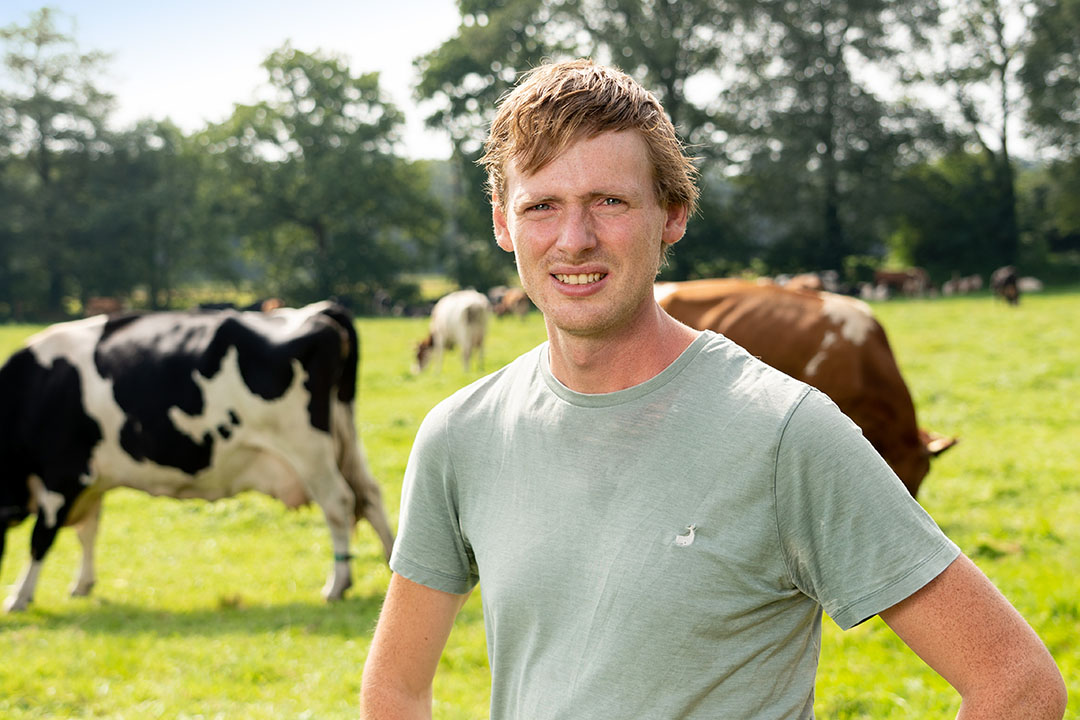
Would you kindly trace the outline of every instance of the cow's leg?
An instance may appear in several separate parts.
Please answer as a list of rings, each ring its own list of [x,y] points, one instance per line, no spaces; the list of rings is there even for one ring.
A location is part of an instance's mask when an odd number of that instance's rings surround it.
[[[353,466],[349,468],[342,468],[343,472],[352,472],[351,484],[357,489],[357,502],[363,517],[368,520],[383,545],[385,558],[389,563],[394,543],[394,538],[385,509],[382,503],[381,490],[369,467],[361,440],[357,439],[353,447]]]
[[[357,520],[362,516],[368,520],[378,536],[383,546],[385,557],[389,561],[394,541],[394,536],[390,528],[389,521],[382,503],[381,490],[368,464],[362,442],[356,432],[354,421],[354,407],[352,403],[334,403],[334,441],[336,446],[337,466],[353,493],[356,502]]]
[[[322,592],[325,599],[331,601],[341,599],[347,589],[351,586],[350,549],[351,529],[355,522],[355,498],[331,459],[333,453],[326,453],[321,459],[330,461],[324,465],[320,474],[322,481],[313,483],[311,488],[313,498],[323,511],[330,533],[333,551],[333,566]]]
[[[472,352],[472,348],[468,343],[462,345],[462,351],[464,371],[468,374]]]
[[[329,505],[320,500],[319,503],[327,520],[332,542],[334,560],[331,571],[322,590],[323,597],[328,601],[340,600],[352,583],[350,562],[351,556],[349,544],[352,512],[352,502],[343,495],[341,499],[329,500]],[[333,506],[342,507],[347,504],[349,508],[344,513]]]
[[[389,525],[386,514],[381,502],[381,497],[369,498],[364,498],[363,517],[367,519],[377,534],[384,548],[385,559],[389,562],[393,547],[394,537]]]
[[[82,560],[78,574],[70,589],[70,595],[75,596],[85,596],[89,595],[96,581],[96,576],[94,560],[94,546],[99,526],[102,500],[99,496],[76,527],[82,550]]]
[[[32,601],[41,570],[44,558],[54,541],[58,530],[67,512],[66,505],[54,513],[42,508],[38,513],[31,539],[31,561],[16,583],[13,591],[4,604],[4,611],[11,612],[25,610]]]

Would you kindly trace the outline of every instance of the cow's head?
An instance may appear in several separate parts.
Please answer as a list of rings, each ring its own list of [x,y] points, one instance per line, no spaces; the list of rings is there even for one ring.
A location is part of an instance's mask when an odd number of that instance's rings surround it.
[[[434,345],[434,337],[429,334],[426,338],[417,345],[416,352],[416,362],[413,369],[415,373],[421,372],[427,365],[431,357]]]

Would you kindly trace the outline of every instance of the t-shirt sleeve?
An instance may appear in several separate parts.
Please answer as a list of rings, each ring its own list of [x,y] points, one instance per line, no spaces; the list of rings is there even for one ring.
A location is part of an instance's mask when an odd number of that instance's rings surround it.
[[[445,406],[437,406],[422,422],[411,450],[403,483],[399,527],[390,562],[391,570],[412,581],[443,592],[462,594],[469,592],[477,583],[476,563],[460,530],[454,470],[447,435],[447,412]]]
[[[911,595],[943,571],[959,554],[959,550],[911,495],[857,427],[824,394],[812,389],[791,412],[778,447],[775,483],[778,530],[788,568],[797,587],[817,601],[840,627],[847,630]]]

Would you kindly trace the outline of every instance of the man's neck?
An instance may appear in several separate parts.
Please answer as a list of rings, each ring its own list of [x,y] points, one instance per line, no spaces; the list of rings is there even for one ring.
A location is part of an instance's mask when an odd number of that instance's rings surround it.
[[[573,335],[549,327],[550,368],[553,375],[566,386],[577,392],[592,394],[612,392],[628,388],[646,381],[657,375],[672,363],[697,338],[698,332],[676,321],[655,305],[655,311],[630,328],[594,336]]]

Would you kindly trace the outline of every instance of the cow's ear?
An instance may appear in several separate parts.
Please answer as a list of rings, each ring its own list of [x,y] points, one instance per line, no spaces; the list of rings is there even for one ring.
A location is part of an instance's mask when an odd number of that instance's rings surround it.
[[[497,194],[492,194],[492,216],[495,239],[500,248],[507,252],[514,252],[513,244],[508,227],[506,215],[503,210]]]
[[[689,208],[686,204],[668,205],[662,237],[662,241],[668,245],[672,245],[679,241],[685,233],[689,217]]]

